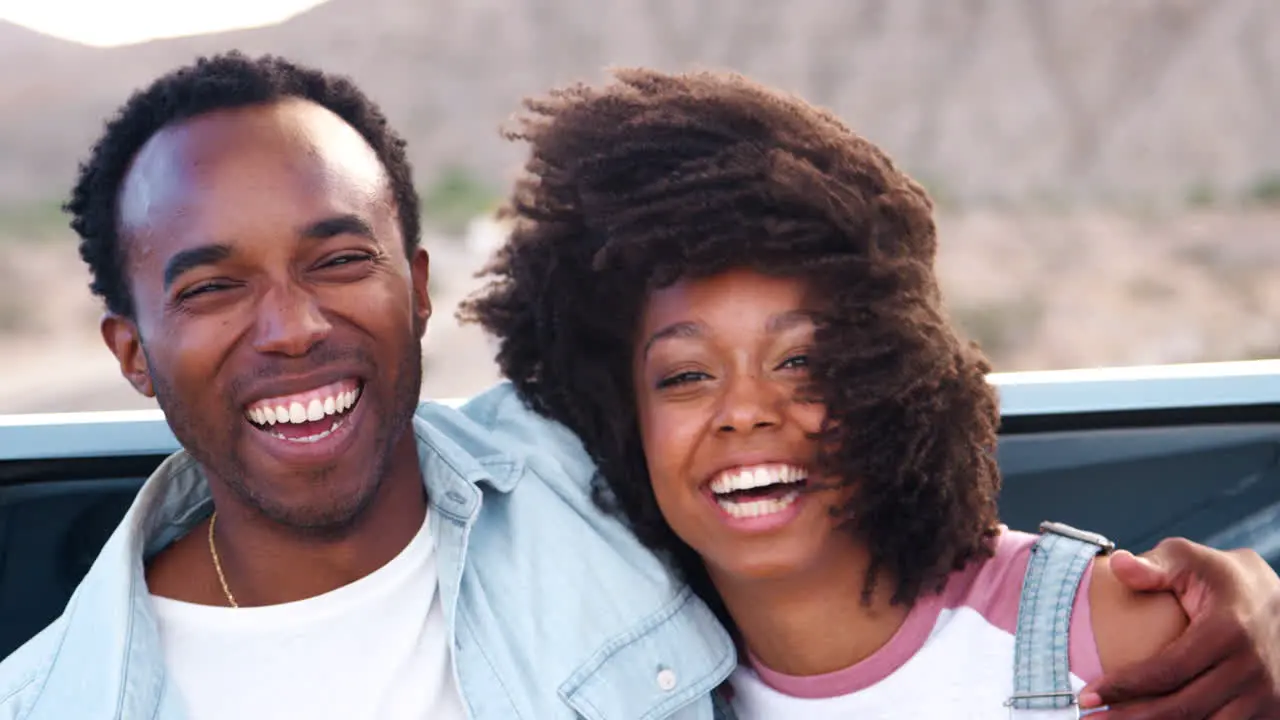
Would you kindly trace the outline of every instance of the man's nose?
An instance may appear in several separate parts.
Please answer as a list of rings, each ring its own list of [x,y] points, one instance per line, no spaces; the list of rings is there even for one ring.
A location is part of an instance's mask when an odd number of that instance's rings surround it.
[[[314,297],[297,287],[282,287],[272,291],[263,297],[257,309],[256,328],[253,346],[258,352],[296,357],[304,356],[330,333],[331,325],[322,312]]]
[[[717,419],[717,427],[722,432],[749,432],[755,430],[780,426],[786,396],[768,380],[752,374],[741,374],[729,380],[724,390]]]

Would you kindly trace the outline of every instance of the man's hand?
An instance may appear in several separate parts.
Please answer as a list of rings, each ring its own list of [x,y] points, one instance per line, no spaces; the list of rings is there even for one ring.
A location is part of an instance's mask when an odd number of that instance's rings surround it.
[[[1121,550],[1111,558],[1111,567],[1121,582],[1135,591],[1172,591],[1191,620],[1187,631],[1152,659],[1108,674],[1086,687],[1079,698],[1083,709],[1109,705],[1109,711],[1090,716],[1090,720],[1280,720],[1280,578],[1256,553],[1246,550],[1218,551],[1181,539],[1168,539],[1140,558]]]

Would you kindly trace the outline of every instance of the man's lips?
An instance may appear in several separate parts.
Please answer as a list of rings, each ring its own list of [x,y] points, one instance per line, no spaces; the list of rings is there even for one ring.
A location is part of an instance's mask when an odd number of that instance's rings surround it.
[[[256,401],[245,408],[244,415],[255,429],[250,435],[254,443],[258,444],[277,460],[287,464],[306,465],[327,465],[338,461],[356,440],[358,427],[371,407],[364,400],[364,385],[354,378],[345,378],[336,382],[289,395],[281,395]]]

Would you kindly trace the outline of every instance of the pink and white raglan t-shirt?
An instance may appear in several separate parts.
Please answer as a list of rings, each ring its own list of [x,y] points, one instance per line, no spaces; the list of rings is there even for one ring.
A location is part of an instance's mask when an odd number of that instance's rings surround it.
[[[1008,720],[1011,711],[1004,704],[1013,693],[1015,631],[1023,581],[1037,535],[1005,530],[997,539],[994,557],[953,574],[942,593],[920,598],[892,639],[868,658],[848,668],[819,676],[793,677],[770,670],[753,658],[749,664],[740,666],[731,677],[734,709],[741,720],[900,720],[906,718],[936,718],[986,720]],[[1093,632],[1088,598],[1092,572],[1092,562],[1081,580],[1071,615],[1069,657],[1072,687],[1077,693],[1089,682],[1101,676],[1101,664]]]

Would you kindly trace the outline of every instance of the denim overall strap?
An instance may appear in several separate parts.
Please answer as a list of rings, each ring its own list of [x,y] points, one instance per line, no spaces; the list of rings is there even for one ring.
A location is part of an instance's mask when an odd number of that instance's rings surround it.
[[[1091,560],[1098,554],[1112,551],[1115,545],[1104,536],[1079,530],[1059,523],[1045,522],[1039,527],[1042,534],[1033,547],[1021,594],[1015,637],[1014,693],[1006,703],[1013,718],[1045,720],[1080,717],[1080,712],[1070,680],[1069,653],[1069,634],[1071,614],[1079,584]]]

